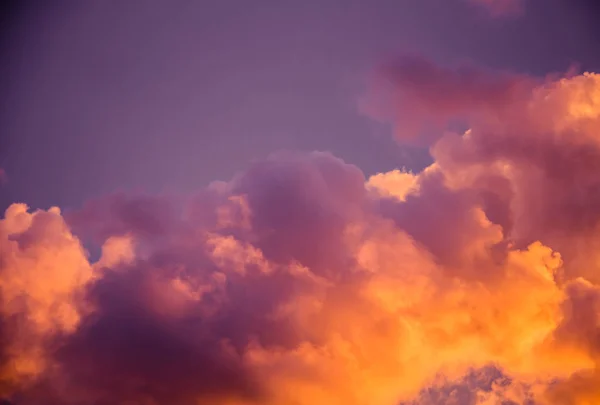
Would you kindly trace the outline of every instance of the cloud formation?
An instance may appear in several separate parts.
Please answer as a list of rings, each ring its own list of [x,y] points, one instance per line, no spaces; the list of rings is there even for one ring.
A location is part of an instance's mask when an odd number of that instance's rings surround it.
[[[380,121],[393,123],[396,137],[404,142],[423,142],[430,143],[442,136],[449,127],[472,125],[476,121],[496,116],[506,110],[515,108],[515,104],[525,99],[541,84],[540,80],[522,75],[485,69],[466,63],[451,67],[441,66],[419,55],[403,55],[381,66],[376,73],[369,91],[362,101],[360,106],[363,112]]]
[[[10,206],[0,224],[0,396],[15,404],[87,404],[345,405],[558,404],[581,405],[598,402],[600,332],[599,181],[600,78],[593,73],[544,81],[468,68],[451,70],[415,58],[396,61],[387,79],[392,102],[379,117],[394,123],[399,141],[411,140],[429,143],[435,163],[418,174],[396,170],[367,178],[358,168],[327,153],[277,153],[225,182],[216,182],[184,201],[167,197],[118,194],[90,202],[76,212],[63,216],[58,208],[31,212],[23,203]],[[102,244],[101,258],[91,260],[83,241]],[[435,118],[437,135],[421,132],[423,122]],[[464,133],[452,133],[453,120],[459,119],[471,129]]]

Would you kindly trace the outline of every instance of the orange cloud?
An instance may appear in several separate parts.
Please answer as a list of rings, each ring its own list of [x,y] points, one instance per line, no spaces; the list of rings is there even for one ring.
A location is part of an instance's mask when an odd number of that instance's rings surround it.
[[[382,196],[389,196],[397,198],[403,202],[409,194],[417,191],[417,181],[418,177],[411,173],[398,170],[394,170],[386,173],[377,173],[369,178],[367,184],[367,188],[374,191]]]
[[[276,154],[226,182],[215,183],[184,203],[164,197],[113,195],[94,201],[64,218],[58,208],[30,213],[24,204],[11,205],[0,225],[0,395],[17,404],[74,404],[359,405],[542,404],[590,404],[598,398],[599,375],[600,289],[598,250],[600,212],[595,201],[600,178],[597,168],[600,81],[592,74],[545,81],[501,75],[479,70],[449,70],[427,63],[425,70],[401,68],[392,87],[411,114],[401,111],[387,117],[400,128],[404,116],[418,129],[430,117],[438,117],[439,135],[411,138],[429,142],[435,163],[418,174],[395,171],[367,177],[357,168],[326,153]],[[92,261],[80,241],[101,242],[101,258]],[[470,129],[462,134],[453,133],[448,126],[458,116]],[[398,141],[406,141],[406,132],[398,131]]]
[[[75,331],[81,320],[85,308],[78,300],[77,293],[93,276],[91,266],[79,241],[72,235],[56,207],[46,212],[29,213],[24,204],[14,204],[6,212],[5,217],[0,223],[0,303],[2,354],[0,358],[0,375],[3,383],[0,387],[0,396],[15,386],[27,385],[52,365],[53,360],[45,350],[54,336]]]

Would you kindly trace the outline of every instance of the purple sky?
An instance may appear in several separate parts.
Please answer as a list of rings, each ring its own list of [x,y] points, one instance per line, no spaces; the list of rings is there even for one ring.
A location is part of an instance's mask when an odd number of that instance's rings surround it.
[[[357,99],[364,92],[369,73],[380,63],[400,52],[418,52],[441,63],[467,59],[483,65],[541,75],[554,71],[564,71],[575,61],[585,69],[600,69],[600,57],[591,2],[567,0],[530,0],[524,17],[495,19],[462,0],[320,0],[310,1],[240,0],[162,1],[146,0],[114,1],[57,1],[21,3],[18,7],[6,8],[3,18],[1,70],[3,97],[0,112],[0,164],[10,180],[0,189],[0,209],[17,200],[38,208],[56,205],[67,208],[80,206],[85,199],[118,189],[129,189],[189,191],[216,179],[226,179],[253,161],[279,149],[326,150],[362,168],[367,174],[403,166],[419,168],[428,162],[426,151],[397,146],[390,138],[390,129],[358,114]]]

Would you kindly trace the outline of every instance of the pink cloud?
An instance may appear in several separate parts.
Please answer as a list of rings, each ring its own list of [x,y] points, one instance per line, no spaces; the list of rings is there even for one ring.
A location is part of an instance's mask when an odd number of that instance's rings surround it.
[[[362,112],[380,121],[393,123],[396,137],[408,140],[430,143],[444,134],[449,125],[464,124],[475,119],[491,116],[496,116],[509,109],[515,108],[515,103],[521,100],[538,85],[539,81],[529,77],[505,72],[492,71],[468,64],[447,67],[436,64],[432,61],[418,55],[405,55],[386,64],[378,70],[366,96],[361,100],[360,107]]]

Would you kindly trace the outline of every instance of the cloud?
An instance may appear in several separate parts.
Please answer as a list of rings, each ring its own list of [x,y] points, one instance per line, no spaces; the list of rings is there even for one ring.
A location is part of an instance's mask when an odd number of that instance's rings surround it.
[[[418,130],[433,117],[439,134],[415,132],[407,139],[428,143],[435,163],[421,172],[390,171],[367,178],[360,169],[327,153],[277,153],[225,182],[216,182],[186,199],[121,193],[97,199],[64,216],[58,208],[32,212],[23,203],[10,206],[0,224],[0,396],[16,404],[164,404],[269,405],[292,404],[396,405],[585,404],[598,400],[600,341],[599,217],[596,203],[600,80],[592,74],[545,80],[501,74],[473,68],[452,70],[414,59],[393,66],[388,95],[402,103],[392,105],[386,118],[401,129],[405,118]],[[464,133],[451,132],[456,116],[470,129]],[[84,246],[100,244],[100,256],[93,259]],[[406,142],[408,132],[397,130],[398,141]]]
[[[93,276],[92,269],[78,240],[72,235],[57,208],[30,214],[24,204],[13,204],[6,212],[5,217],[0,224],[0,288],[1,296],[0,340],[3,344],[0,356],[1,395],[5,395],[16,386],[26,387],[53,362],[47,352],[53,336],[71,333],[76,330],[86,309],[84,303],[79,301],[78,292]]]
[[[393,124],[396,136],[406,141],[430,143],[442,136],[449,125],[463,124],[474,120],[496,115],[508,109],[513,109],[515,101],[521,100],[533,91],[540,83],[536,79],[507,72],[490,71],[471,64],[463,64],[451,67],[439,66],[432,61],[418,55],[403,55],[381,66],[376,73],[367,95],[361,100],[360,107],[364,113],[375,119]]]
[[[417,191],[417,183],[418,177],[412,173],[395,169],[389,172],[382,173],[378,173],[370,177],[366,185],[368,189],[384,197],[394,197],[402,201],[403,201],[412,193]]]

